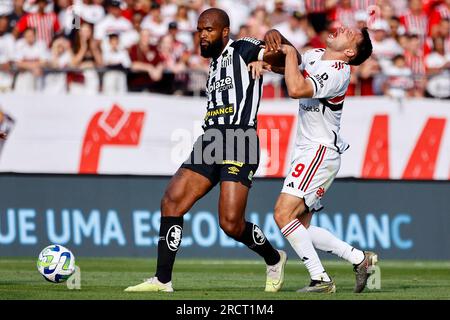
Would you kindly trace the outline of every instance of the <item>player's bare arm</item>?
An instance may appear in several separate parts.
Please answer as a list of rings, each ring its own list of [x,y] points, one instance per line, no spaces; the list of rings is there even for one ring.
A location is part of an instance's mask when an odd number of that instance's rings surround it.
[[[285,71],[285,79],[288,93],[291,98],[309,98],[313,96],[314,92],[313,84],[305,79],[301,73],[298,67],[299,62],[297,54],[297,50],[293,47],[289,45],[281,44],[281,51],[286,54]]]
[[[3,132],[0,132],[0,138],[1,140],[5,140],[7,136],[7,133]]]
[[[265,72],[272,72],[284,75],[285,69],[284,65],[281,67],[273,66],[268,63],[264,61],[254,61],[248,65],[248,71],[252,73],[252,77],[253,79],[257,79],[261,77]]]
[[[282,51],[278,50],[276,51],[267,49],[267,46],[265,46],[263,57],[262,61],[266,63],[269,65],[274,67],[275,68],[283,68],[285,63],[285,55]]]
[[[271,65],[268,63],[264,61],[254,61],[248,65],[248,71],[251,72],[253,80],[254,79],[259,79],[263,74],[265,72],[271,71]]]

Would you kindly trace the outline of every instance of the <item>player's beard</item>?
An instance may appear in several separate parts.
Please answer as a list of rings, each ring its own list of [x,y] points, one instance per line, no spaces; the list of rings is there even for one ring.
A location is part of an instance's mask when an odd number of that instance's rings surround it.
[[[207,58],[213,58],[219,56],[221,52],[223,45],[223,43],[222,39],[218,39],[208,44],[210,45],[204,46],[200,45],[201,55],[202,57]]]

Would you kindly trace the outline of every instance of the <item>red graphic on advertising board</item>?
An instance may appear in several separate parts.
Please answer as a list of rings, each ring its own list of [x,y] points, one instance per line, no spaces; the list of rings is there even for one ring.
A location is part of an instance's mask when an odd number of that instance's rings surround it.
[[[411,155],[402,176],[403,179],[433,179],[437,160],[443,134],[446,122],[446,119],[440,118],[429,118],[425,125],[425,126]]]
[[[429,118],[424,127],[411,154],[403,173],[402,179],[417,179],[421,180],[428,179],[433,179],[435,171],[446,121],[444,118]],[[361,174],[362,178],[375,179],[390,179],[389,154],[389,128],[388,130],[389,119],[388,115],[377,115],[373,119]]]
[[[260,146],[261,150],[266,150],[268,155],[269,160],[266,165],[265,172],[267,177],[284,177],[286,159],[289,143],[291,139],[291,134],[295,121],[295,115],[275,115],[258,115],[258,134],[260,141]]]
[[[373,119],[368,141],[361,174],[362,178],[383,179],[390,179],[389,154],[389,133],[388,128],[389,120],[388,115],[376,115]]]
[[[98,173],[98,169],[102,148],[106,146],[135,146],[139,145],[145,112],[129,112],[122,109],[119,105],[114,104],[108,111],[100,112],[96,113],[92,118],[88,126],[83,142],[79,169],[79,173],[86,174],[93,174]]]

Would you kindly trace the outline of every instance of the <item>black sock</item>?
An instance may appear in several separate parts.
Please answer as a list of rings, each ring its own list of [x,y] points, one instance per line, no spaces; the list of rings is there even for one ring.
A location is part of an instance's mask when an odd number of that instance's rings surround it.
[[[165,283],[171,281],[173,265],[174,265],[176,254],[181,243],[183,223],[183,217],[161,217],[160,231],[159,234],[158,250],[157,267],[156,276],[160,282]]]
[[[277,264],[280,260],[280,256],[277,250],[274,249],[270,243],[266,238],[264,234],[260,228],[252,223],[246,221],[246,225],[244,231],[239,239],[234,239],[244,244],[262,257],[263,257],[267,265],[273,265]]]

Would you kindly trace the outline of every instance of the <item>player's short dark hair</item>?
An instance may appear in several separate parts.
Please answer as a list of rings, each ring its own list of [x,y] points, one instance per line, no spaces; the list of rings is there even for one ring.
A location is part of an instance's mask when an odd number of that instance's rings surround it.
[[[349,65],[356,65],[356,66],[360,65],[370,57],[372,53],[373,49],[373,48],[367,27],[361,29],[361,31],[363,38],[357,45],[356,51],[357,51],[356,55],[349,61]]]
[[[230,26],[230,20],[228,15],[224,10],[217,8],[209,8],[202,12],[201,15],[207,14],[211,14],[216,15],[220,24],[222,28],[229,28]]]

